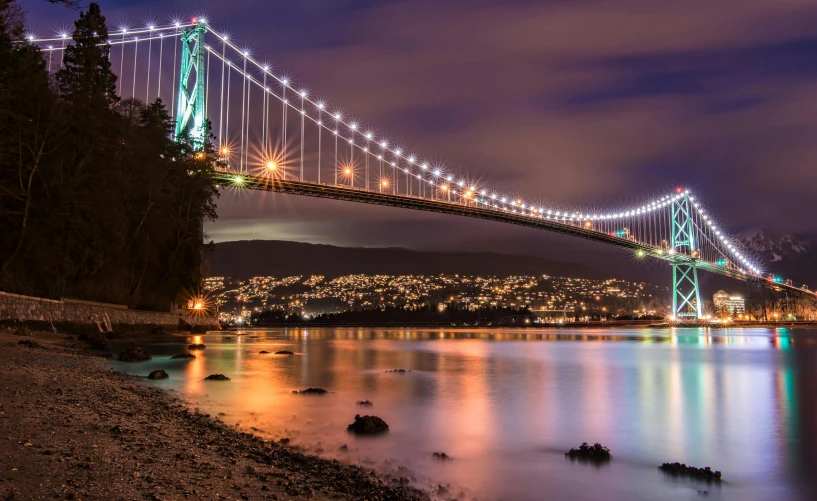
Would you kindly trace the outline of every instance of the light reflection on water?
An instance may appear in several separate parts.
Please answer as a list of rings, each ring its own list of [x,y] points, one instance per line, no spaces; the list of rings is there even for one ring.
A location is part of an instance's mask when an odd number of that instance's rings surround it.
[[[121,341],[116,348],[142,343],[155,358],[139,365],[115,363],[122,370],[143,375],[156,368],[166,369],[171,379],[149,383],[177,391],[191,405],[270,438],[291,437],[292,443],[314,453],[391,471],[403,465],[400,476],[416,476],[421,487],[451,483],[453,496],[463,491],[480,499],[530,500],[549,499],[692,499],[706,489],[709,499],[786,500],[812,499],[817,487],[813,474],[817,461],[817,331],[776,329],[679,330],[528,330],[292,329],[215,333],[202,336],[170,337],[141,342]],[[667,478],[654,467],[668,460],[721,469],[727,482],[721,487]],[[601,468],[566,461],[562,453],[584,441],[599,441],[611,448],[615,461]],[[391,426],[389,435],[359,440],[344,431],[356,413],[377,414]],[[169,360],[193,341],[208,345],[194,360]],[[336,393],[323,396],[292,395],[293,390],[318,386]],[[224,373],[233,379],[229,382],[202,381],[210,373]],[[295,356],[260,355],[258,351],[294,350]],[[443,464],[430,456],[438,450],[456,458]],[[374,408],[358,407],[356,400],[373,400]],[[385,373],[396,368],[413,369],[410,373]],[[348,443],[348,452],[337,450]]]

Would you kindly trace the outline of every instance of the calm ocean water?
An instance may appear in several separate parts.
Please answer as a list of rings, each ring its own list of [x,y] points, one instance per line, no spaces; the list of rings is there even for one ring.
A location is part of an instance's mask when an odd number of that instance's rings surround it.
[[[482,500],[685,500],[701,498],[731,500],[817,500],[817,331],[787,329],[479,330],[360,329],[254,330],[117,342],[115,350],[138,344],[146,347],[154,359],[140,364],[113,363],[119,370],[142,375],[160,367],[170,374],[169,380],[145,382],[174,392],[191,405],[268,438],[291,438],[291,444],[308,452],[376,468],[385,473],[409,477],[417,487],[448,486],[447,499],[462,494]],[[655,467],[670,460],[722,470],[725,482],[719,485],[667,477]],[[599,442],[611,448],[615,460],[601,467],[566,460],[563,452],[584,442]],[[390,433],[376,438],[356,438],[345,431],[357,413],[379,415],[390,425]],[[191,341],[208,345],[194,360],[169,360],[170,355],[183,352]],[[293,395],[291,391],[316,386],[335,392],[324,396]],[[210,373],[224,373],[233,379],[227,383],[202,381]],[[294,356],[262,355],[259,350],[296,352]],[[432,458],[433,452],[444,452],[455,459],[444,462]],[[372,400],[374,407],[359,407],[357,400]],[[405,373],[384,372],[397,368],[412,369]]]

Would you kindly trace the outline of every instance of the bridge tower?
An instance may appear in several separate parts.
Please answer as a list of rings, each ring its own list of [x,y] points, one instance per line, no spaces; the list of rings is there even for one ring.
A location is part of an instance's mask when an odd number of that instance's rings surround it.
[[[207,31],[205,24],[201,21],[197,21],[195,25],[181,33],[182,51],[175,130],[174,138],[178,139],[182,134],[187,133],[196,150],[203,148],[206,141],[208,132],[205,105],[205,91],[206,77],[204,35]]]
[[[688,319],[700,319],[702,314],[696,264],[698,252],[696,248],[691,215],[689,195],[686,191],[672,198],[670,214],[671,218],[671,241],[669,253],[674,257],[672,264],[673,278],[672,307],[674,316],[679,320]]]

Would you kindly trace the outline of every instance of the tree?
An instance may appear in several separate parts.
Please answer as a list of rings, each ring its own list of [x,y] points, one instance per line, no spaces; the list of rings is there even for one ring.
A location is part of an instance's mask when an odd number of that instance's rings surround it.
[[[215,218],[214,166],[218,160],[211,139],[200,152],[185,137],[173,142],[170,116],[161,100],[148,104],[133,100],[122,101],[115,95],[116,77],[109,66],[106,23],[97,4],[91,4],[75,23],[74,43],[66,48],[64,68],[57,73],[57,86],[51,88],[41,52],[27,43],[13,43],[22,38],[24,18],[12,0],[0,0],[0,236],[0,290],[49,297],[70,297],[126,304],[142,308],[162,309],[198,290],[203,250],[202,220]]]
[[[56,74],[61,96],[76,106],[110,107],[118,101],[116,94],[116,76],[111,69],[109,57],[108,30],[98,4],[91,3],[87,12],[81,13],[79,18],[75,23],[73,38],[74,43],[66,47],[64,55],[64,67]]]

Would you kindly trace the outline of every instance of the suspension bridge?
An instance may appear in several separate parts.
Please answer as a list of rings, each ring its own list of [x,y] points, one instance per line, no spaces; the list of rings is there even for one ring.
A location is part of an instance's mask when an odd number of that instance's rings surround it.
[[[171,103],[176,136],[193,142],[196,148],[214,147],[218,153],[217,181],[225,188],[258,190],[436,212],[519,225],[565,234],[631,250],[637,256],[667,262],[672,274],[672,320],[696,320],[704,317],[697,273],[703,271],[760,284],[793,295],[814,294],[805,286],[765,274],[761,263],[756,263],[688,190],[680,187],[636,205],[605,210],[573,208],[537,201],[491,188],[473,177],[429,162],[310,94],[236,44],[226,32],[217,30],[203,18],[193,18],[190,22],[131,29],[122,26],[101,43],[110,45],[111,66],[118,74],[118,93],[122,99],[138,99],[148,103],[160,98]],[[40,47],[50,74],[62,67],[64,49],[73,42],[68,32],[44,39],[31,32],[26,41]]]

